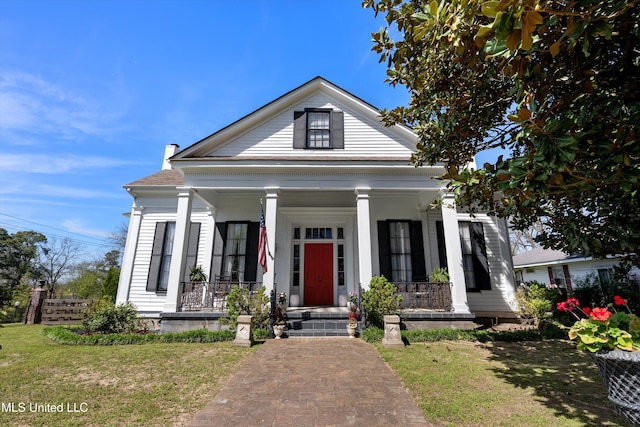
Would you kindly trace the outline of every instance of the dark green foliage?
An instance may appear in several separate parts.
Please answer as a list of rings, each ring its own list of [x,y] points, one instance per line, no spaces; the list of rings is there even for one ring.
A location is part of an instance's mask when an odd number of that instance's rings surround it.
[[[532,329],[528,330],[500,331],[478,330],[442,329],[416,330],[401,330],[403,341],[411,343],[420,343],[452,340],[451,341],[507,342],[536,341],[544,339],[555,339],[566,338],[566,332],[554,326],[546,328],[544,333]],[[365,341],[373,343],[382,341],[385,332],[382,329],[374,327],[369,327],[362,331],[361,338]]]
[[[360,338],[367,342],[372,343],[377,342],[381,342],[384,336],[384,330],[374,326],[370,326],[363,330],[360,334]]]
[[[115,302],[117,293],[120,271],[121,270],[115,267],[110,267],[105,278],[103,286],[101,292],[100,297],[110,298],[111,301]]]
[[[238,316],[243,314],[253,316],[252,321],[252,325],[253,329],[266,328],[269,318],[269,298],[265,293],[267,288],[261,287],[257,292],[250,294],[248,289],[234,285],[227,297],[227,304],[229,317],[220,319],[221,323],[227,323],[231,329],[236,329]]]
[[[533,325],[536,329],[541,330],[545,328],[551,321],[556,303],[561,299],[561,295],[557,289],[549,289],[546,285],[535,282],[531,282],[520,286],[516,294],[516,298],[519,308],[517,314],[523,323],[529,325]]]
[[[384,276],[375,276],[371,279],[369,289],[362,294],[362,305],[365,311],[367,323],[380,328],[384,327],[384,316],[398,314],[400,311],[402,303],[402,296],[398,294],[395,285],[391,284]]]
[[[116,306],[109,298],[101,298],[89,304],[82,312],[82,322],[84,326],[89,332],[106,334],[115,333],[129,333],[144,329],[137,315],[137,310],[135,306],[129,302],[122,304]]]
[[[604,307],[613,303],[615,294],[627,300],[631,312],[640,316],[640,293],[638,289],[638,285],[634,283],[616,276],[610,281],[601,281],[596,274],[590,274],[582,278],[575,281],[572,296],[578,299],[583,307]]]
[[[60,344],[69,345],[117,345],[136,344],[159,343],[199,343],[231,341],[235,338],[235,333],[231,331],[209,331],[204,329],[174,333],[166,333],[162,334],[148,333],[141,334],[131,333],[121,333],[102,334],[82,335],[69,328],[61,326],[48,327],[43,330],[42,334]]]

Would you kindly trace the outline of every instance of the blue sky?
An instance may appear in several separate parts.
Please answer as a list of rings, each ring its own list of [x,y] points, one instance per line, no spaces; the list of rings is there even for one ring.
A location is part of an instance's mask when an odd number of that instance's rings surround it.
[[[145,0],[0,0],[0,225],[11,233],[21,230],[37,230],[49,236],[66,237],[87,243],[87,251],[99,255],[107,251],[106,237],[128,222],[123,213],[130,211],[132,200],[122,185],[160,170],[165,144],[175,143],[184,148],[238,119],[314,77],[320,75],[379,108],[390,108],[409,101],[404,88],[390,88],[385,81],[385,67],[371,49],[371,34],[384,24],[361,6],[361,0],[222,1],[208,0],[157,1]]]

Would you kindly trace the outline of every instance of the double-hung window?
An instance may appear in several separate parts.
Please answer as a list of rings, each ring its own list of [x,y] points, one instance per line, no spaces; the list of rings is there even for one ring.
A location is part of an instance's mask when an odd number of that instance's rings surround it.
[[[223,275],[230,278],[233,281],[244,281],[247,250],[248,223],[227,223],[227,236],[225,244],[225,249],[223,265]]]
[[[330,141],[331,143],[330,136],[331,136],[330,129],[330,111],[310,111],[307,115],[307,148],[331,148]]]
[[[343,112],[325,108],[307,108],[303,111],[294,111],[294,128],[293,149],[344,149],[344,116]]]

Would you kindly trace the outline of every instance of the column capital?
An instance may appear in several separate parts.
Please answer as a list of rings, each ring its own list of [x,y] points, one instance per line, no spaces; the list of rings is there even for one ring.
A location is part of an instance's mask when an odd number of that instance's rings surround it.
[[[266,197],[271,198],[277,198],[279,193],[280,193],[280,187],[276,186],[269,186],[271,187],[266,187],[264,188],[266,195]]]

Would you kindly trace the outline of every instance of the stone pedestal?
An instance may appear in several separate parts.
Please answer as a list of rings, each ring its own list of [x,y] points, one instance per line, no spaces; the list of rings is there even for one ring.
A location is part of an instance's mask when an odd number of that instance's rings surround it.
[[[43,303],[47,296],[48,291],[42,287],[33,287],[29,304],[27,310],[25,321],[26,324],[39,324],[41,321],[41,315],[42,307]]]
[[[238,318],[238,324],[236,330],[236,337],[232,343],[232,344],[236,346],[247,347],[251,347],[253,343],[252,328],[251,322],[253,317],[249,315],[239,315]]]
[[[400,322],[400,317],[397,315],[384,315],[384,337],[382,343],[384,347],[399,348],[403,348],[404,346],[401,335]]]

